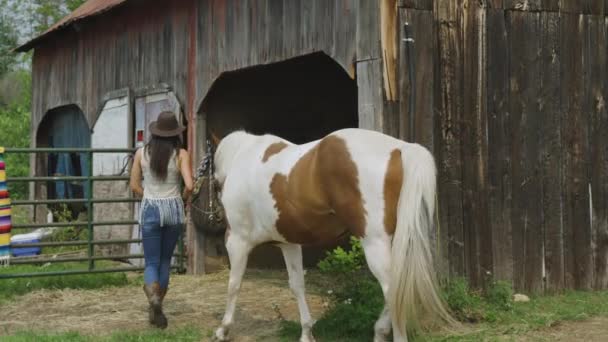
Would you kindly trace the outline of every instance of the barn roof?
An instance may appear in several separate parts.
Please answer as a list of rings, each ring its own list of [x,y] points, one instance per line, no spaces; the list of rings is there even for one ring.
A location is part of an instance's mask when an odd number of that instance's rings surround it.
[[[22,52],[28,51],[37,45],[39,42],[55,32],[87,18],[101,14],[108,11],[117,6],[118,6],[127,1],[128,0],[88,0],[70,14],[63,18],[41,34],[15,49],[15,51]]]

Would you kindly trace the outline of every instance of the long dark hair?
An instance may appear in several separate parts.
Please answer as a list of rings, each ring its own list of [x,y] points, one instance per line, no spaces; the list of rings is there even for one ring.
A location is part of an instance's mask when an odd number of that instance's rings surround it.
[[[164,180],[167,178],[168,163],[174,150],[178,156],[181,145],[181,142],[178,136],[166,137],[161,137],[153,135],[152,136],[144,151],[149,154],[149,162],[152,173],[159,179]]]

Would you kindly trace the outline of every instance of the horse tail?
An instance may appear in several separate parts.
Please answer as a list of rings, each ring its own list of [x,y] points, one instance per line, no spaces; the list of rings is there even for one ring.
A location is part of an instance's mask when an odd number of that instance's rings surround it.
[[[408,330],[413,331],[417,329],[422,317],[429,318],[433,320],[444,320],[448,323],[455,323],[454,319],[449,314],[439,294],[432,257],[430,238],[430,231],[432,227],[435,207],[436,183],[436,168],[434,158],[428,150],[420,145],[407,143],[401,149],[404,175],[398,203],[397,221],[391,249],[391,272],[388,302],[394,329],[398,329],[402,336],[406,336]]]

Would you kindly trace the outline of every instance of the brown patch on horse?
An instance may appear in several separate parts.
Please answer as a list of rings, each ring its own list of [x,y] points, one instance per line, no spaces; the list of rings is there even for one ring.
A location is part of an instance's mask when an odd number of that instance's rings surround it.
[[[288,146],[286,143],[282,142],[277,142],[272,144],[266,149],[266,150],[263,156],[262,161],[264,163],[268,161],[270,157],[274,155],[279,153]]]
[[[336,241],[347,232],[359,237],[364,236],[366,222],[362,196],[359,187],[358,171],[344,140],[336,136],[328,136],[323,139],[314,147],[300,158],[287,176],[279,173],[275,174],[270,184],[270,191],[275,201],[275,207],[279,214],[276,223],[277,230],[287,241],[300,244],[315,245]]]
[[[396,149],[391,152],[384,180],[384,193],[385,209],[384,224],[385,230],[389,235],[393,235],[396,229],[397,213],[397,207],[403,180],[403,164],[400,149]]]

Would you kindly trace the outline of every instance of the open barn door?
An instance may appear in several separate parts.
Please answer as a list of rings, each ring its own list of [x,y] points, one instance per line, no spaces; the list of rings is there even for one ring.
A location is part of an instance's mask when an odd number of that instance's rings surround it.
[[[184,119],[181,110],[181,106],[174,93],[166,85],[161,87],[139,91],[139,93],[135,98],[135,137],[136,147],[143,147],[149,140],[151,136],[148,127],[163,111],[171,111],[175,113],[179,123],[183,125]],[[143,254],[143,245],[140,243],[131,243],[130,248],[130,254]],[[132,231],[132,239],[136,239],[141,238],[141,229],[137,224]],[[136,202],[133,218],[138,221],[140,205]],[[132,263],[140,266],[144,263],[143,259],[133,259]],[[184,137],[181,137],[184,142]]]
[[[106,96],[99,116],[92,129],[91,144],[92,148],[131,148],[133,144],[132,134],[133,120],[131,101],[131,93],[127,88],[110,93]],[[93,176],[117,176],[128,174],[129,153],[96,153],[93,159]],[[99,221],[118,220],[127,221],[133,216],[133,203],[96,203],[94,207],[94,220]],[[128,197],[129,191],[129,185],[127,181],[113,182],[94,182],[93,187],[96,198],[121,198]],[[131,235],[131,226],[100,226],[95,229],[95,240],[121,240],[128,239]],[[128,246],[124,245],[109,245],[99,246],[103,254],[110,255],[123,255],[128,251]]]

